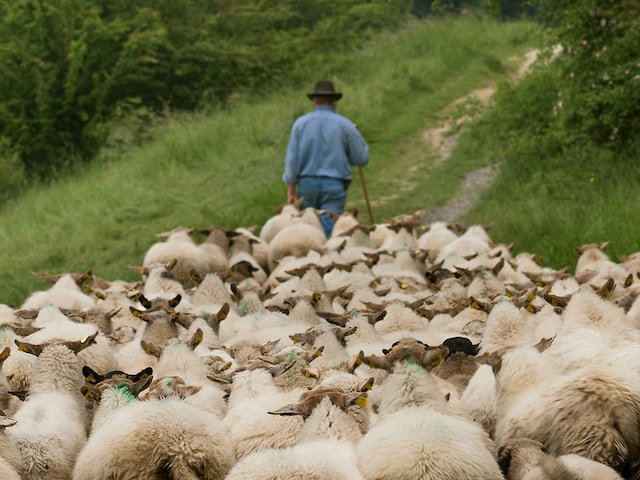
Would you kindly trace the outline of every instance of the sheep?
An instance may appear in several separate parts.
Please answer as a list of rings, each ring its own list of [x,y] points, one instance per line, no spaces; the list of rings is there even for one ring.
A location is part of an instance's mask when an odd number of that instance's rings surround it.
[[[52,343],[42,346],[20,344],[35,354],[39,353],[38,360],[34,367],[28,397],[15,414],[16,425],[6,433],[16,443],[23,461],[22,479],[42,479],[61,480],[70,478],[74,463],[77,455],[86,442],[89,428],[88,414],[80,391],[83,381],[80,362],[75,353],[65,345]],[[83,348],[81,343],[77,348]]]
[[[4,480],[21,480],[22,462],[19,451],[14,443],[5,433],[5,429],[14,426],[16,421],[8,417],[2,412],[0,412],[0,477]]]
[[[551,375],[552,365],[534,347],[520,347],[504,354],[501,367],[497,375],[497,385],[498,417],[496,426],[495,439],[498,447],[507,446],[512,439],[523,436],[539,441],[554,455],[575,454],[606,464],[619,471],[636,463],[640,453],[639,418],[640,406],[640,386],[634,374],[601,366],[589,365],[568,373],[557,372],[555,377]]]
[[[71,478],[75,480],[86,480],[98,478],[110,478],[148,480],[159,478],[223,480],[235,462],[235,456],[226,431],[218,417],[175,398],[145,402],[132,399],[111,414],[110,420],[93,429],[88,440],[78,455]]]
[[[117,366],[117,360],[111,346],[111,340],[93,324],[87,323],[81,323],[73,321],[59,309],[53,305],[41,308],[33,324],[41,329],[23,338],[28,342],[38,344],[56,341],[75,341],[89,337],[94,337],[93,343],[80,351],[77,356],[83,363],[102,373],[114,370]],[[79,312],[68,310],[64,310],[70,315],[82,315],[89,314],[106,316],[110,314],[95,308],[90,311]]]
[[[469,381],[466,387],[460,397],[460,405],[463,411],[472,419],[482,426],[492,439],[494,437],[497,418],[497,407],[496,382],[495,375],[491,366],[486,364],[481,364]]]
[[[336,388],[317,392],[318,396],[309,395],[298,404],[286,406],[278,410],[280,415],[302,415],[306,417],[304,425],[300,431],[295,445],[287,448],[273,449],[265,449],[243,457],[232,469],[226,480],[258,480],[266,477],[274,479],[331,479],[358,480],[362,479],[358,469],[354,446],[362,436],[356,423],[343,409],[354,398]],[[335,403],[346,402],[340,406]]]
[[[282,417],[269,414],[269,410],[274,410],[282,406],[296,401],[302,390],[298,389],[286,391],[276,386],[271,374],[263,368],[243,371],[234,374],[225,417],[222,422],[228,429],[231,443],[234,447],[236,456],[240,459],[251,453],[269,448],[285,448],[295,445],[297,436],[302,426],[303,420],[297,416],[290,416]]]
[[[363,434],[368,431],[373,413],[367,402],[367,393],[372,387],[374,383],[373,377],[363,380],[352,374],[339,370],[329,369],[317,374],[321,379],[319,383],[303,393],[297,403],[284,406],[273,413],[289,415],[302,415],[306,420],[299,438],[322,434],[323,437],[329,436],[341,440],[348,440],[355,444]],[[341,414],[322,408],[320,413],[316,412],[316,408],[325,398],[348,415],[351,419],[342,421],[335,417],[340,417]],[[315,415],[315,420],[310,422],[309,417]],[[335,422],[330,421],[333,417]]]
[[[48,305],[54,305],[59,308],[76,309],[82,310],[90,308],[95,305],[95,300],[89,295],[82,291],[76,280],[72,274],[62,274],[49,289],[32,293],[21,305],[21,309],[39,309]]]
[[[479,346],[480,347],[479,354],[490,353],[503,350],[512,347],[522,345],[534,344],[532,327],[530,322],[526,321],[522,312],[512,302],[499,302],[492,309],[487,317],[483,336]]]
[[[9,416],[13,415],[21,403],[16,396],[9,394],[10,391],[16,395],[28,392],[30,383],[33,367],[38,358],[21,350],[15,342],[22,339],[10,328],[4,327],[0,329],[0,349],[2,349],[0,356],[0,365],[2,369],[2,375],[0,375],[0,410]]]
[[[323,230],[311,224],[304,222],[297,222],[289,225],[277,233],[269,243],[269,268],[272,272],[276,265],[285,259],[285,257],[304,257],[311,251],[322,252],[326,239]]]
[[[187,346],[181,343],[174,342],[165,347],[154,369],[155,382],[160,383],[156,389],[160,392],[156,394],[153,382],[147,391],[149,398],[166,396],[166,390],[159,387],[169,388],[170,395],[177,393],[180,398],[184,398],[185,403],[196,406],[215,415],[219,418],[223,418],[226,410],[225,393],[220,387],[207,379],[209,373],[208,368],[203,359]],[[176,386],[180,386],[176,391]]]
[[[508,446],[503,447],[499,453],[499,462],[508,480],[553,480],[559,478],[570,480],[623,480],[621,476],[613,469],[601,463],[573,454],[562,455],[558,457],[554,457],[544,452],[543,444],[528,438],[522,438],[513,440]]]
[[[259,238],[268,244],[276,235],[282,229],[300,217],[300,203],[296,204],[286,204],[280,207],[274,216],[270,217],[263,225],[260,231]]]
[[[263,480],[267,478],[271,480],[287,480],[291,479],[306,480],[364,480],[358,469],[356,457],[352,447],[348,442],[339,442],[332,440],[320,440],[312,442],[304,442],[289,448],[269,449],[257,452],[240,459],[227,476],[225,480]]]
[[[268,271],[268,255],[269,249],[268,242],[262,239],[254,233],[254,228],[246,228],[238,227],[234,231],[249,238],[251,242],[253,258],[256,260],[260,268],[266,272]]]
[[[425,405],[417,407],[406,406],[380,419],[360,441],[356,447],[359,468],[365,480],[413,480],[419,478],[437,478],[443,480],[473,480],[477,479],[498,480],[504,478],[492,451],[487,444],[486,434],[479,425],[461,417],[444,413]]]
[[[386,306],[385,311],[386,313],[382,319],[375,323],[374,327],[377,332],[383,336],[390,335],[399,335],[406,336],[407,332],[411,332],[424,329],[425,325],[422,317],[416,314],[413,310],[409,308],[402,302],[395,302]]]
[[[263,284],[267,278],[267,274],[253,255],[253,244],[259,242],[248,236],[234,231],[231,237],[228,263],[231,269],[238,269],[238,265],[244,263],[248,270],[246,273],[241,273],[238,275],[230,277],[227,281],[238,283],[247,278],[251,278],[259,284]]]
[[[491,248],[491,240],[488,234],[484,228],[478,225],[472,225],[459,237],[443,246],[434,261],[437,264],[442,263],[442,267],[454,271],[456,266],[466,264],[466,257],[489,252]]]
[[[229,246],[229,240],[227,235],[228,231],[226,228],[219,226],[213,226],[200,232],[208,236],[204,241],[197,245],[204,253],[208,264],[206,272],[196,272],[202,274],[213,272],[220,274],[224,274],[229,268],[228,256]]]
[[[168,301],[178,297],[182,299],[188,298],[187,293],[182,283],[173,275],[172,271],[177,262],[172,262],[168,264],[153,264],[147,267],[142,267],[138,270],[145,278],[141,296],[152,302],[160,299]]]
[[[163,241],[159,241],[151,245],[144,254],[142,265],[145,269],[159,264],[163,265],[175,263],[172,269],[173,275],[186,289],[195,286],[195,282],[192,278],[192,270],[201,275],[206,274],[210,269],[209,259],[205,253],[193,240],[191,235],[198,230],[191,228],[177,227],[171,231],[158,234],[155,236],[166,239]]]
[[[428,257],[433,262],[443,247],[458,238],[458,233],[455,232],[447,222],[441,221],[431,222],[430,225],[421,227],[418,231],[419,235],[417,239],[417,247],[429,252]]]

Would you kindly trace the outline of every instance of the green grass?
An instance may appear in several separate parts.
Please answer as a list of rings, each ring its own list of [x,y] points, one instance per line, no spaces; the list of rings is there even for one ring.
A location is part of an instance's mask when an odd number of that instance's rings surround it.
[[[281,179],[284,154],[292,121],[312,106],[305,95],[318,78],[332,78],[344,95],[337,110],[356,122],[370,145],[371,163],[364,171],[376,223],[404,214],[437,207],[457,192],[461,176],[466,172],[498,161],[497,143],[472,130],[462,137],[460,147],[449,161],[438,163],[422,137],[425,129],[441,125],[451,113],[447,106],[470,91],[508,79],[529,49],[540,45],[541,37],[534,25],[525,22],[497,23],[468,18],[413,22],[397,32],[381,34],[356,53],[319,66],[301,88],[258,98],[237,98],[226,111],[173,117],[153,128],[152,138],[137,146],[103,151],[94,165],[54,184],[31,189],[0,211],[0,272],[0,303],[19,305],[30,292],[49,287],[33,276],[32,272],[80,272],[91,268],[95,275],[110,280],[139,278],[127,267],[141,264],[145,250],[157,240],[154,234],[180,226],[205,228],[216,224],[232,228],[262,224],[273,214],[270,208],[286,200],[285,187]],[[550,217],[538,196],[528,194],[519,205],[520,191],[501,183],[466,220],[470,222],[494,223],[496,236],[535,252],[557,249],[558,243],[541,244],[542,229],[575,216],[569,203],[565,212],[557,211],[558,218]],[[516,234],[520,209],[529,209],[528,218],[539,217],[528,234],[530,245],[505,236]],[[368,221],[359,174],[355,171],[347,207],[360,209],[363,223]],[[569,237],[570,250],[583,240]],[[544,236],[553,236],[553,230],[544,230]]]

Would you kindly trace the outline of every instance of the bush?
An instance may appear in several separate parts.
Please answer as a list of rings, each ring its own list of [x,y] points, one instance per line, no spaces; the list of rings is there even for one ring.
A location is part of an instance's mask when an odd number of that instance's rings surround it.
[[[557,61],[559,78],[557,94],[560,98],[555,112],[561,120],[565,130],[574,133],[567,137],[573,142],[577,137],[582,141],[617,150],[625,149],[634,141],[640,128],[640,52],[637,47],[640,43],[640,4],[635,0],[555,0],[544,3],[539,9],[543,21],[557,32],[557,41],[562,47]]]
[[[186,0],[178,2],[167,0],[143,0],[132,2],[121,0],[12,0],[0,4],[0,108],[0,135],[7,138],[28,176],[43,179],[65,170],[76,163],[90,160],[111,134],[114,116],[132,106],[138,111],[194,110],[209,102],[223,107],[231,96],[246,91],[259,92],[299,81],[321,62],[324,55],[347,51],[360,45],[373,31],[393,25],[409,13],[411,2],[407,0],[357,0],[300,2],[296,0]]]

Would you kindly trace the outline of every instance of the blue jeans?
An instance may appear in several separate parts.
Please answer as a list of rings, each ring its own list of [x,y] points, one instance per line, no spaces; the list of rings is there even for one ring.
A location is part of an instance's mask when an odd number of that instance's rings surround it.
[[[321,210],[327,210],[337,215],[343,213],[346,203],[347,194],[344,180],[327,177],[301,177],[298,182],[298,196],[303,197],[303,201],[301,205],[302,209],[310,207]],[[319,217],[326,236],[330,236],[335,222],[328,215],[324,214]]]

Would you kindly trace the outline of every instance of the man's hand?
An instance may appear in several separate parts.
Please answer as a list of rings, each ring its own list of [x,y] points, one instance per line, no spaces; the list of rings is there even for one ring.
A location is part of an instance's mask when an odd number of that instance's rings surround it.
[[[302,197],[298,197],[296,191],[296,185],[294,184],[287,184],[287,204],[291,204],[299,208],[303,200],[303,198]]]

